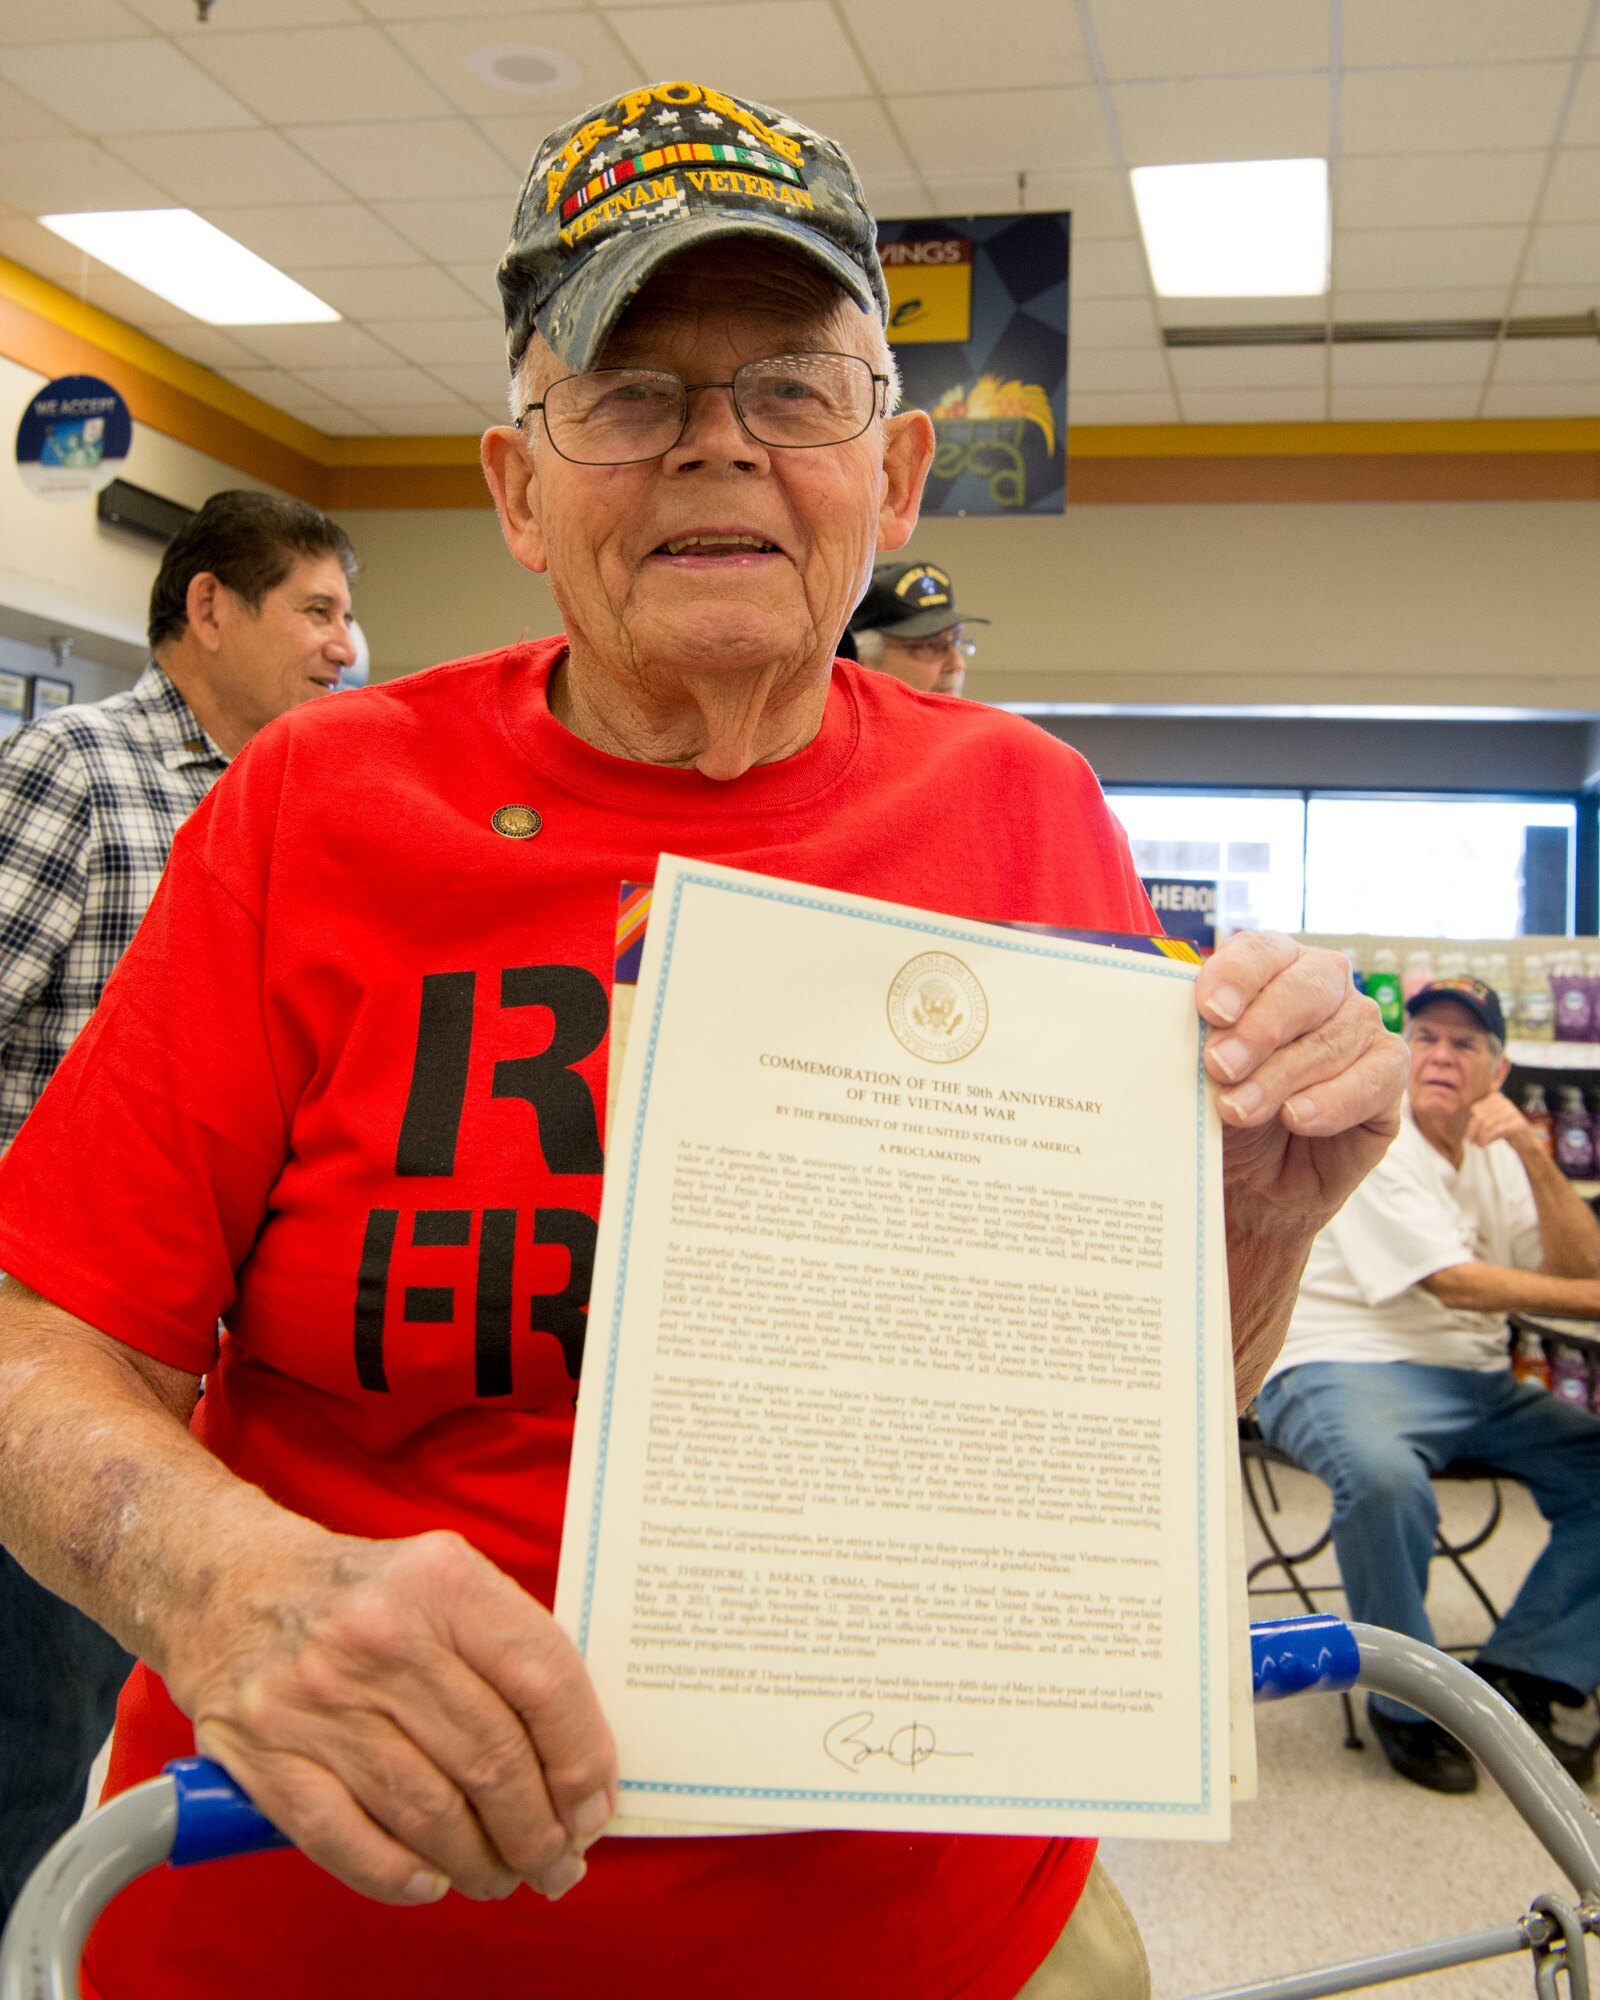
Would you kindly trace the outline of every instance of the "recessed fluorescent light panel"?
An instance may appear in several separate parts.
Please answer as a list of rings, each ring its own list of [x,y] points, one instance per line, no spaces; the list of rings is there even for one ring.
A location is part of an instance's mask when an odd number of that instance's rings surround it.
[[[1279,297],[1324,295],[1329,285],[1330,225],[1327,161],[1310,158],[1141,167],[1131,173],[1133,189],[1156,293],[1164,297]]]
[[[46,215],[38,218],[42,225],[201,321],[215,325],[263,325],[338,321],[339,312],[189,209],[172,208]]]

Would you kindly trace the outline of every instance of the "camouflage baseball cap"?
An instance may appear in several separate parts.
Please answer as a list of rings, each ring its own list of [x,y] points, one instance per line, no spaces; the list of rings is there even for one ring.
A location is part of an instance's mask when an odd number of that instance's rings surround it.
[[[761,237],[799,252],[832,276],[861,309],[887,321],[889,300],[876,250],[876,228],[854,167],[838,145],[772,108],[687,81],[641,87],[583,114],[546,137],[534,157],[517,209],[513,238],[497,270],[513,369],[535,330],[574,372],[590,368],[633,297],[665,261],[702,242]]]

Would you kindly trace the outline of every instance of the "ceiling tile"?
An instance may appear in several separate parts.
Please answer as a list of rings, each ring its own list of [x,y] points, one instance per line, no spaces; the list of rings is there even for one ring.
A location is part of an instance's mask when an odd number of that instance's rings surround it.
[[[864,177],[897,181],[913,178],[914,168],[880,101],[874,98],[797,100],[783,99],[783,110],[841,145]]]
[[[327,421],[343,414],[342,406],[306,387],[297,377],[282,370],[250,366],[230,367],[223,371],[230,382],[282,411],[324,428]]]
[[[362,0],[364,11],[372,18],[385,21],[409,21],[459,17],[480,17],[497,11],[490,0]],[[528,0],[524,10],[530,15],[570,7],[571,0]]]
[[[1546,223],[1600,222],[1600,147],[1580,148],[1564,147],[1558,152],[1541,211],[1541,220]]]
[[[306,207],[217,206],[198,204],[206,218],[264,258],[284,269],[292,267],[311,274],[332,267],[422,264],[422,253],[364,206],[346,201]]]
[[[871,87],[827,0],[731,0],[731,4],[609,9],[604,17],[645,77],[710,75],[723,90],[780,105],[788,98],[853,96],[866,93]]]
[[[1538,386],[1509,384],[1490,388],[1482,413],[1486,417],[1527,418],[1583,417],[1600,416],[1600,385],[1571,384]]]
[[[197,208],[220,204],[254,204],[269,190],[276,204],[338,202],[344,191],[276,132],[258,128],[244,131],[117,135],[107,140],[107,148],[161,187],[178,202]]]
[[[1148,298],[1112,299],[1103,300],[1074,298],[1070,305],[1069,337],[1073,351],[1159,346],[1158,330]]]
[[[1158,391],[1166,388],[1170,381],[1164,354],[1153,345],[1146,351],[1089,350],[1072,352],[1069,363],[1069,385],[1073,392],[1101,393],[1111,391]]]
[[[498,318],[502,315],[503,306],[496,278],[497,257],[469,264],[453,263],[445,266],[458,283]]]
[[[1325,419],[1326,391],[1320,386],[1313,388],[1273,390],[1265,389],[1183,390],[1181,398],[1184,420],[1193,423],[1242,423],[1317,422]]]
[[[10,83],[0,79],[0,131],[9,142],[70,134],[70,127],[42,105]]]
[[[151,38],[13,48],[0,53],[0,73],[80,130],[91,134],[230,128],[254,124],[251,113],[169,43]]]
[[[77,294],[85,280],[99,267],[81,251],[42,227],[31,217],[12,214],[0,223],[0,254],[38,275]]]
[[[1037,0],[985,0],[981,33],[974,33],[974,13],[967,0],[917,0],[914,32],[908,33],[905,0],[852,0],[848,11],[851,30],[881,89],[899,94],[968,89],[1005,89],[1092,83],[1093,76],[1072,9],[1065,5],[1040,6]]]
[[[436,402],[413,405],[407,403],[358,405],[358,413],[374,422],[382,432],[393,435],[450,435],[476,434],[483,428],[476,410],[461,400],[446,397],[436,389]]]
[[[377,403],[418,406],[441,400],[441,388],[426,372],[404,364],[389,363],[381,365],[330,367],[301,367],[295,371],[305,384],[335,401],[354,407]]]
[[[462,19],[428,20],[396,25],[391,32],[420,70],[459,108],[478,117],[521,115],[540,138],[559,124],[606,97],[638,85],[639,69],[603,20],[591,12],[566,11],[541,13],[531,20],[526,13],[493,13],[486,6],[480,15]],[[575,64],[579,75],[568,85],[532,93],[485,82],[467,64],[473,52],[498,47],[531,49]]]
[[[234,336],[254,354],[271,365],[293,371],[319,367],[382,365],[394,363],[395,356],[366,330],[346,322],[233,329]]]
[[[1507,310],[1510,298],[1510,286],[1426,289],[1404,288],[1369,290],[1339,285],[1334,292],[1334,319],[1353,322],[1395,320],[1499,318]]]
[[[947,212],[945,204],[931,194],[925,182],[920,179],[901,181],[865,177],[864,184],[871,212],[879,221],[914,219],[934,217]]]
[[[1183,298],[1158,298],[1155,305],[1163,326],[1263,325],[1322,326],[1326,318],[1326,300],[1317,297]]]
[[[1330,92],[1326,74],[1216,79],[1117,85],[1112,94],[1129,165],[1324,156],[1329,148]]]
[[[47,6],[39,0],[0,0],[0,45],[98,41],[148,32],[147,24],[119,0],[51,0]]]
[[[1544,285],[1591,284],[1600,299],[1600,223],[1548,225],[1534,233],[1524,274],[1527,283]]]
[[[1173,423],[1179,420],[1176,401],[1171,392],[1074,394],[1069,390],[1068,420],[1070,429],[1081,426]]]
[[[1486,378],[1493,352],[1493,342],[1427,342],[1339,344],[1332,353],[1332,379],[1336,389],[1370,386],[1432,385],[1436,386],[1481,385]]]
[[[142,177],[88,138],[68,137],[0,143],[0,196],[31,215],[65,212],[170,205],[170,199],[158,186]]]
[[[1341,81],[1340,144],[1345,155],[1529,149],[1549,146],[1570,70],[1553,62],[1472,67],[1348,72]]]
[[[1381,289],[1385,287],[1488,287],[1510,283],[1524,244],[1526,232],[1509,226],[1434,230],[1348,230],[1336,232],[1333,265],[1337,285],[1354,289]]]
[[[434,366],[430,372],[474,406],[491,414],[499,421],[505,421],[508,415],[507,394],[509,377],[503,354],[503,340],[496,343],[501,359],[487,364]]]
[[[237,368],[249,368],[255,364],[250,350],[225,329],[192,323],[170,327],[161,334],[162,344],[212,370],[228,373]]]
[[[347,124],[354,121],[438,117],[449,107],[377,27],[369,26],[271,30],[207,38],[192,45],[196,60],[262,117],[275,124]]]
[[[1027,174],[1020,207],[1029,212],[1070,211],[1074,241],[1128,237],[1137,226],[1125,175],[1112,171],[1036,169]],[[1019,208],[1018,177],[1014,174],[973,175],[962,177],[935,175],[930,181],[937,208],[950,215],[1011,213]]]
[[[1330,412],[1334,421],[1448,420],[1474,417],[1481,391],[1478,386],[1362,386],[1333,389]]]
[[[456,261],[470,256],[497,263],[509,240],[515,205],[515,193],[453,201],[379,202],[375,212],[396,232],[425,254],[436,259]]]
[[[1169,349],[1168,359],[1187,408],[1190,392],[1265,390],[1302,392],[1322,389],[1326,379],[1327,355],[1324,347],[1296,346],[1276,348]]]
[[[1532,339],[1506,340],[1501,346],[1494,376],[1495,385],[1514,384],[1522,385],[1586,383],[1600,383],[1600,343],[1591,338],[1542,340]]]
[[[1093,11],[1096,33],[1105,70],[1112,79],[1223,76],[1327,69],[1331,38],[1329,0],[1304,0],[1288,7],[1279,0],[1231,0],[1223,7],[1206,0],[1099,0]]]
[[[148,329],[162,338],[171,326],[192,326],[198,323],[181,309],[91,258],[83,283],[72,287],[88,303],[134,326]]]
[[[1593,58],[1583,65],[1570,107],[1563,138],[1566,145],[1600,145],[1600,58]]]
[[[1580,48],[1589,0],[1430,0],[1343,0],[1342,55],[1346,67],[1433,64],[1444,54],[1463,64],[1547,58],[1570,60]]]
[[[450,379],[450,365],[470,371],[474,367],[494,373],[501,390],[505,382],[504,334],[498,314],[492,318],[480,311],[474,319],[375,319],[370,322],[371,331],[409,361],[434,370],[443,379]],[[452,380],[451,385],[461,393],[468,393]]]
[[[893,97],[889,105],[920,172],[951,176],[964,171],[991,173],[1084,167],[1112,168],[1115,162],[1097,91],[1086,86],[1057,89]]]
[[[407,265],[317,270],[291,269],[291,274],[314,290],[343,315],[359,322],[371,319],[395,319],[411,313],[436,318],[482,319],[483,309],[438,265],[412,263]]]
[[[1518,286],[1511,308],[1516,316],[1538,316],[1554,314],[1585,313],[1600,307],[1600,284],[1591,279],[1586,285],[1552,285],[1525,283]]]
[[[1339,170],[1335,209],[1337,226],[1345,228],[1457,227],[1466,225],[1526,223],[1531,217],[1548,156],[1545,151],[1429,154],[1365,155],[1343,160]]]
[[[219,38],[232,32],[291,27],[314,27],[361,21],[363,16],[351,0],[224,0],[202,26],[197,17],[195,0],[127,0],[141,18],[165,33],[196,39]]]
[[[1071,291],[1074,300],[1104,298],[1150,298],[1151,292],[1142,250],[1136,241],[1094,241],[1072,245]]]
[[[290,128],[286,135],[354,193],[366,199],[410,200],[502,194],[511,213],[520,186],[516,172],[463,118],[378,124],[324,125]]]

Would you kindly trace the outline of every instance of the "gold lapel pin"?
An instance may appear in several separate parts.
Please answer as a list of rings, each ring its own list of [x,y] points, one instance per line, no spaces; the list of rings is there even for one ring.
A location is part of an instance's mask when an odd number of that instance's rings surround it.
[[[542,817],[537,811],[525,805],[512,804],[503,806],[493,813],[490,823],[495,831],[507,839],[524,840],[536,836],[542,828]]]

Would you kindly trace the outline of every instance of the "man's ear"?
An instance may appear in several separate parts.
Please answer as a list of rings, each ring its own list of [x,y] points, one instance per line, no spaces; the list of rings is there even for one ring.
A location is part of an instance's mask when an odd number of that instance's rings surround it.
[[[1513,1066],[1511,1060],[1508,1056],[1502,1055],[1496,1069],[1492,1088],[1496,1093],[1502,1090]]]
[[[543,574],[548,568],[548,555],[540,511],[541,495],[539,478],[533,452],[524,437],[513,425],[492,426],[481,439],[480,456],[484,474],[496,505],[504,540],[516,560],[531,572]]]
[[[200,572],[191,578],[185,594],[185,613],[188,630],[202,649],[211,654],[219,652],[224,642],[224,625],[237,603],[218,578],[211,572]]]
[[[885,421],[885,443],[877,550],[896,551],[907,544],[917,524],[923,489],[932,464],[936,442],[933,424],[923,410],[905,411]]]

